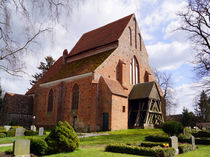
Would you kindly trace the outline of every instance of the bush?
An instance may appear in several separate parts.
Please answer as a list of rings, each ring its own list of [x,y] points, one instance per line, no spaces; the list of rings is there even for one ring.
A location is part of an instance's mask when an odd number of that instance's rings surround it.
[[[0,133],[0,138],[2,138],[6,137],[6,134],[4,133]]]
[[[49,153],[54,153],[67,152],[71,152],[78,148],[79,146],[79,140],[77,135],[73,128],[70,126],[68,122],[63,122],[59,121],[56,126],[52,129],[50,133],[45,140],[47,142],[49,150]]]
[[[26,129],[24,133],[26,137],[27,136],[31,136],[38,135],[38,131],[27,130]]]
[[[210,132],[206,131],[200,131],[196,133],[192,133],[193,136],[198,137],[210,137]]]
[[[164,132],[171,136],[175,135],[179,136],[178,135],[183,132],[183,127],[181,123],[176,121],[169,121],[164,123],[162,128]]]
[[[170,142],[170,138],[165,136],[155,136],[149,135],[151,136],[146,136],[145,139],[146,141],[157,142]]]
[[[0,127],[0,133],[2,133],[6,134],[6,128],[4,127]]]
[[[164,147],[164,144],[162,143],[141,143],[141,147],[153,147],[157,146]]]
[[[171,157],[175,156],[175,150],[172,148],[167,148],[155,147],[151,148],[145,147],[131,146],[119,144],[114,144],[116,145],[109,145],[106,147],[106,151],[112,152],[123,153],[137,155],[147,156],[162,157]]]
[[[7,134],[7,137],[14,137],[16,132],[16,130],[15,129],[11,129],[9,130],[8,130],[6,134]]]
[[[48,150],[48,146],[46,142],[42,139],[29,139],[31,140],[30,147],[30,152],[36,155],[45,155],[46,154]]]
[[[193,148],[191,144],[181,144],[178,146],[179,152],[180,154],[188,152],[193,150]]]

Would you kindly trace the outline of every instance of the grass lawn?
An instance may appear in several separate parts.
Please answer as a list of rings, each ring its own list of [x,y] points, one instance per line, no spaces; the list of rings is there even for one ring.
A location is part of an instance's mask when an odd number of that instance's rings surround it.
[[[110,135],[81,138],[80,141],[80,149],[77,150],[71,153],[63,153],[45,156],[48,157],[69,157],[67,156],[76,157],[127,157],[137,157],[136,155],[132,155],[116,153],[105,152],[105,147],[107,144],[120,143],[134,143],[139,144],[144,141],[145,137],[145,136],[159,134],[157,135],[164,134],[162,130],[158,129],[129,129],[127,130],[122,130],[118,131],[106,132]],[[199,146],[199,148],[200,149],[180,155],[176,156],[178,157],[210,157],[210,146]],[[0,147],[0,152],[3,152],[7,150],[11,149],[11,147]],[[47,136],[38,137],[40,136],[34,136],[34,138],[43,138]],[[1,144],[1,140],[5,140],[0,138],[0,142]],[[27,138],[29,137],[25,137],[23,138]],[[6,140],[10,140],[12,139],[8,139]],[[15,139],[14,137],[13,140]]]

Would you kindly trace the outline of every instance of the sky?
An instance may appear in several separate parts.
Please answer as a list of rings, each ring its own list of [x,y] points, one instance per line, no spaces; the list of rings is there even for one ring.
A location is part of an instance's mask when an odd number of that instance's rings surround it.
[[[177,15],[178,12],[183,10],[187,3],[182,0],[105,0],[86,0],[78,7],[73,8],[69,16],[66,16],[60,20],[67,21],[67,25],[63,25],[63,23],[55,23],[52,36],[44,35],[38,39],[42,43],[32,47],[36,50],[31,53],[24,54],[21,59],[25,62],[25,73],[20,77],[11,76],[0,70],[1,84],[4,91],[9,92],[23,94],[31,87],[29,80],[33,79],[32,75],[39,71],[37,69],[41,61],[44,61],[44,57],[51,55],[55,59],[61,56],[64,49],[71,50],[74,45],[79,39],[83,33],[95,29],[108,23],[112,22],[130,14],[135,13],[137,20],[149,57],[150,65],[160,71],[162,71],[172,75],[172,81],[173,93],[177,106],[171,110],[170,114],[180,114],[185,106],[190,111],[194,110],[195,97],[201,92],[201,88],[199,86],[199,80],[195,80],[194,76],[192,60],[193,60],[193,49],[191,43],[187,39],[188,35],[186,33],[179,31],[175,31],[176,28],[180,26],[181,21]],[[13,25],[15,25],[16,32],[19,32],[23,22],[15,18],[13,20]],[[17,37],[21,39],[21,35]]]

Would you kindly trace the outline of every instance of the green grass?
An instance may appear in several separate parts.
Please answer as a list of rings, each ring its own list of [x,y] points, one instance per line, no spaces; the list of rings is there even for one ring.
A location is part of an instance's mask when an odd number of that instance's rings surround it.
[[[127,157],[136,157],[138,156],[125,154],[115,153],[105,152],[105,147],[107,144],[120,143],[134,143],[139,144],[145,140],[145,136],[159,134],[157,135],[164,134],[162,130],[158,129],[127,129],[129,130],[124,130],[108,132],[107,131],[108,135],[103,136],[89,137],[80,139],[80,149],[70,153],[63,153],[45,156],[48,157],[69,157],[67,156],[76,157]],[[200,146],[199,144],[199,148],[194,151],[179,155],[176,157],[210,157],[210,146]],[[0,143],[4,143],[6,141],[11,141],[17,139],[17,138],[12,137],[14,138],[5,138],[0,139]],[[8,150],[11,150],[11,146],[7,147],[0,147],[0,152],[4,152]],[[45,136],[34,136],[34,138],[46,138],[46,134]],[[30,137],[17,137],[20,138],[32,138]]]
[[[0,147],[0,152],[11,151],[13,148],[13,146],[7,146],[3,147]]]

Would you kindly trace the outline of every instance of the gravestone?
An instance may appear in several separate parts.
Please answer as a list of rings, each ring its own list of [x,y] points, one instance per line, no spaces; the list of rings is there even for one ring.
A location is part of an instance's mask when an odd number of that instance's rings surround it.
[[[15,136],[26,136],[24,135],[25,129],[24,128],[16,128],[16,131]]]
[[[31,125],[31,129],[32,131],[36,131],[36,126],[35,125]]]
[[[16,157],[24,157],[22,156],[26,157],[30,157],[30,140],[18,139],[20,140],[16,140],[14,143],[13,150],[13,155]]]
[[[191,142],[193,150],[196,148],[195,141],[195,140],[194,136],[191,136]]]
[[[5,127],[7,132],[11,127],[12,126],[10,126],[4,126],[4,129]]]
[[[41,127],[39,129],[39,136],[45,135],[44,134],[44,129],[45,128]]]
[[[186,131],[187,130],[183,129],[183,134],[186,135]]]
[[[206,127],[201,127],[203,128],[201,129],[205,131],[206,129]]]
[[[171,138],[170,136],[170,141],[169,146],[175,149],[176,151],[176,155],[179,154],[178,143],[178,138],[176,136],[172,136]]]

